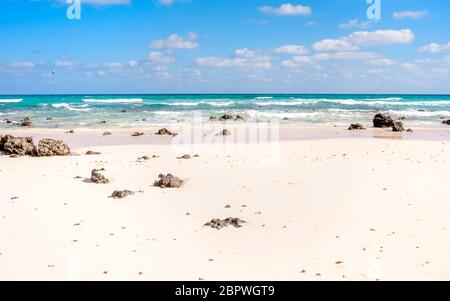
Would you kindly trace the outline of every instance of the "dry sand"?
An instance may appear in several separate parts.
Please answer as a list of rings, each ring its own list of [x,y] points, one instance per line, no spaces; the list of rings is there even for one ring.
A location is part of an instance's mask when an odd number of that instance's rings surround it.
[[[447,181],[450,165],[450,141],[438,137],[448,137],[448,129],[427,142],[410,133],[399,136],[413,139],[373,139],[378,135],[390,137],[386,130],[349,133],[343,129],[328,129],[328,136],[300,139],[283,139],[266,149],[250,144],[199,145],[190,149],[182,149],[171,144],[173,138],[152,136],[130,137],[131,130],[112,130],[113,136],[102,137],[99,131],[76,131],[74,135],[63,134],[62,130],[21,130],[17,132],[38,137],[61,137],[69,142],[75,155],[67,157],[37,158],[0,156],[0,280],[330,280],[450,280],[450,186]],[[172,173],[186,181],[181,189],[162,189],[151,186],[160,173]],[[248,222],[241,228],[230,227],[218,230],[202,226],[210,219],[238,217]],[[112,181],[108,184],[95,184],[88,181],[93,168],[105,168],[104,174]],[[113,190],[133,190],[135,194],[123,199],[108,198]],[[175,159],[185,153],[200,154],[199,158]],[[101,151],[101,155],[83,155],[88,150]],[[137,158],[145,155],[158,157],[138,162]]]

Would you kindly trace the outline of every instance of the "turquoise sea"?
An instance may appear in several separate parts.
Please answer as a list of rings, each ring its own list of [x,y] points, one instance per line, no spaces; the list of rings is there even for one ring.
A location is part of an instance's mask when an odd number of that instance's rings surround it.
[[[324,125],[347,125],[352,122],[370,123],[374,114],[378,112],[385,112],[395,117],[405,117],[407,125],[439,126],[441,119],[450,119],[450,95],[286,95],[236,95],[46,95],[0,96],[0,127],[4,128],[14,126],[6,123],[5,118],[9,118],[15,122],[27,117],[31,118],[35,127],[62,128],[133,127],[156,124],[168,124],[200,118],[207,120],[211,115],[230,114],[239,114],[251,121],[279,120],[285,123]],[[99,123],[106,120],[106,124]]]

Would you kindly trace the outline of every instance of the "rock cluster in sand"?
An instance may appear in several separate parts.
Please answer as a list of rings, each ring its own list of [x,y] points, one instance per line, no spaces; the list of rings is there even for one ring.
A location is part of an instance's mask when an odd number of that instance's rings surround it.
[[[142,136],[145,134],[142,132],[135,132],[131,134],[131,136],[136,137]]]
[[[66,156],[70,154],[70,150],[67,144],[60,140],[48,139],[43,139],[39,141],[37,149],[37,155],[42,157],[43,156]]]
[[[170,174],[165,175],[161,174],[157,177],[160,178],[154,182],[154,186],[162,188],[179,188],[182,186],[183,182],[184,181],[177,177],[176,177],[169,173]]]
[[[109,182],[109,180],[96,169],[93,169],[91,173],[91,178],[92,182],[93,182],[97,184],[108,184]]]
[[[156,135],[160,135],[175,136],[178,134],[174,133],[168,129],[166,128],[161,128],[163,129],[159,129],[156,133]]]
[[[221,136],[226,136],[231,135],[231,133],[228,129],[224,129],[216,135]]]
[[[359,123],[354,123],[356,124],[351,124],[349,128],[347,129],[350,130],[365,130],[366,128],[362,125]]]
[[[31,122],[30,118],[26,117],[21,121],[20,125],[23,127],[30,127],[32,126],[32,122]]]
[[[134,194],[134,192],[129,190],[120,190],[122,191],[117,190],[112,193],[111,197],[115,199],[121,199]]]
[[[48,139],[44,139],[40,140],[37,146],[33,143],[33,139],[30,137],[16,137],[9,135],[0,136],[0,151],[1,151],[8,155],[14,155],[23,156],[27,155],[32,156],[37,156],[41,157],[46,156],[65,156],[70,155],[70,149],[67,144],[60,140]]]
[[[220,230],[221,229],[225,227],[232,226],[236,228],[240,228],[247,221],[242,220],[239,218],[234,218],[230,217],[222,220],[220,219],[213,219],[205,224],[204,226],[208,226],[212,228]]]
[[[373,120],[374,127],[377,128],[383,128],[390,127],[395,132],[401,132],[405,131],[405,128],[403,127],[403,123],[399,121],[396,121],[389,116],[385,115],[381,113],[377,113],[379,114],[376,114]]]
[[[0,136],[0,151],[2,151],[8,155],[14,155],[23,156],[27,155],[32,156],[36,156],[36,148],[31,137],[14,137],[10,135],[6,135],[4,136]]]
[[[240,115],[232,116],[234,115],[229,114],[225,114],[219,117],[215,116],[212,116],[208,119],[211,121],[225,121],[232,120],[236,121],[241,120],[241,121],[246,119]]]
[[[85,154],[86,155],[99,155],[102,153],[97,151],[88,150]]]

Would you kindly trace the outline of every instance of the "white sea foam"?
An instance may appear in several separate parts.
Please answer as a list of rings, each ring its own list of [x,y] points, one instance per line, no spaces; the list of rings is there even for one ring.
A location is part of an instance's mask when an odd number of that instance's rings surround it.
[[[235,103],[231,101],[227,102],[221,102],[205,101],[201,101],[199,102],[183,102],[165,103],[161,103],[161,104],[173,106],[191,106],[208,105],[212,106],[221,107],[230,106],[234,104]]]
[[[408,110],[404,110],[398,111],[394,110],[390,110],[386,113],[393,115],[409,117],[431,117],[450,116],[450,111],[428,111]]]
[[[87,98],[89,99],[83,99],[83,102],[92,103],[112,103],[110,104],[119,103],[138,103],[143,102],[143,99],[139,98],[133,98],[115,99],[93,99]]]
[[[316,117],[320,115],[324,115],[324,112],[272,112],[262,111],[250,110],[246,112],[250,117],[255,118],[263,118],[261,117],[270,118],[312,118]]]
[[[0,99],[0,103],[18,103],[23,101],[23,99]]]
[[[52,107],[57,108],[63,108],[72,111],[89,111],[92,109],[90,108],[85,108],[89,105],[82,105],[76,106],[74,107],[67,103],[54,103],[56,104],[51,104]]]
[[[262,96],[260,97],[256,97],[256,99],[272,99],[275,97],[267,96]]]
[[[301,101],[281,101],[263,102],[255,102],[254,104],[258,106],[292,106],[309,104],[313,104],[319,102],[315,100],[303,100]]]
[[[433,106],[446,106],[450,105],[450,101],[446,100],[420,101],[395,101],[397,100],[401,100],[401,98],[384,98],[364,99],[366,100],[358,99],[329,99],[323,98],[319,99],[302,99],[296,98],[295,100],[304,102],[303,104],[309,103],[310,104],[318,103],[319,102],[334,103],[346,105],[356,105],[379,106]],[[288,102],[283,103],[296,103],[294,102]]]

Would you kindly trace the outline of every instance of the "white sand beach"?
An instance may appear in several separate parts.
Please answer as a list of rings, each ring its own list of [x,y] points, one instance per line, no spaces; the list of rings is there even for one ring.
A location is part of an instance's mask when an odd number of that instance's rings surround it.
[[[41,158],[0,156],[0,280],[450,280],[450,186],[447,179],[450,166],[450,145],[447,127],[426,141],[420,131],[393,136],[389,130],[349,132],[342,128],[318,129],[318,133],[325,130],[328,135],[300,138],[290,135],[284,130],[279,141],[264,151],[249,143],[237,144],[220,144],[213,147],[198,146],[188,150],[175,147],[170,141],[176,138],[151,136],[151,130],[145,130],[146,137],[130,137],[131,130],[111,130],[112,136],[102,136],[99,130],[76,130],[72,136],[61,130],[22,129],[10,132],[15,135],[59,138],[69,142],[72,156]],[[160,173],[170,173],[185,180],[182,188],[164,189],[152,186]],[[211,219],[237,217],[247,222],[240,228],[229,227],[218,230],[203,225]],[[95,184],[90,181],[91,169],[104,168],[103,174],[110,179],[110,184]],[[122,200],[109,197],[113,191],[125,189],[136,192]],[[200,155],[187,160],[176,158],[186,153]],[[87,150],[100,151],[101,155],[84,155]],[[150,156],[149,160],[136,160],[145,155]]]

